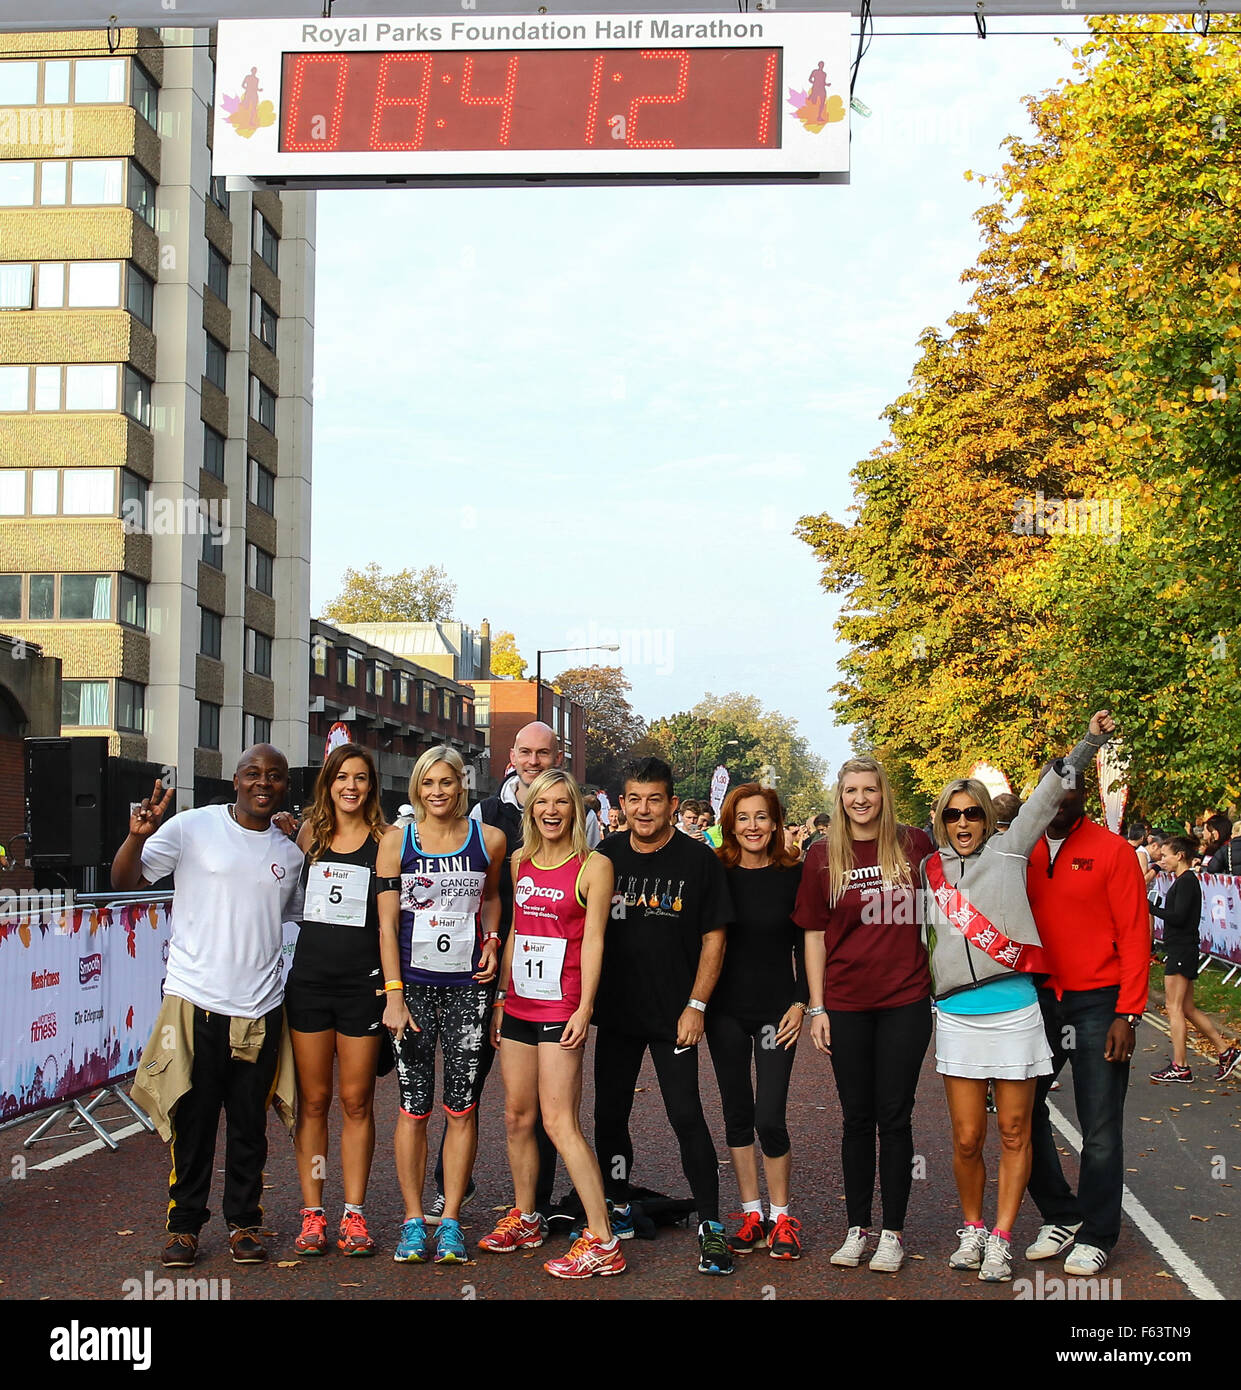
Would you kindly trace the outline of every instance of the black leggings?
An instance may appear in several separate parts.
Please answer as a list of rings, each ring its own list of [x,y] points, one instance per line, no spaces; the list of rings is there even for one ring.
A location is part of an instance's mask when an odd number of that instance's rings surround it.
[[[871,1227],[875,1170],[875,1137],[878,1132],[880,1183],[884,1229],[903,1230],[912,1177],[913,1144],[911,1118],[921,1066],[931,1037],[930,1002],[928,998],[897,1008],[852,1012],[829,1010],[832,1064],[843,1113],[841,1156],[849,1226]]]
[[[597,1027],[594,1064],[595,1088],[595,1148],[608,1197],[625,1202],[633,1165],[633,1151],[629,1128],[635,1086],[648,1045],[666,1112],[678,1140],[682,1167],[701,1221],[719,1221],[718,1162],[699,1096],[697,1047],[682,1049],[678,1055],[675,1043],[652,1041]]]
[[[762,1153],[768,1158],[781,1158],[791,1150],[786,1117],[788,1089],[795,1051],[774,1041],[780,1023],[721,1014],[709,1010],[706,1019],[706,1034],[722,1100],[728,1148],[747,1148],[754,1143],[756,1130]],[[751,1079],[751,1057],[754,1073]]]

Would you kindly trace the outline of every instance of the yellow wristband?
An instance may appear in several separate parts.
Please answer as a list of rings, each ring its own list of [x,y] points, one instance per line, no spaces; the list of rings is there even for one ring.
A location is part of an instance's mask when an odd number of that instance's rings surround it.
[[[399,980],[393,981],[386,981],[384,987],[385,992],[391,991],[404,990],[403,982]]]

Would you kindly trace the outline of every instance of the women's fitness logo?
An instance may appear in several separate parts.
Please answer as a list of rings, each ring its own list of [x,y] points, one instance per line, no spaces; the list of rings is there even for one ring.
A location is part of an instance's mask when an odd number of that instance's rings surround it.
[[[807,90],[801,92],[790,87],[788,101],[796,116],[810,133],[819,134],[826,125],[843,120],[845,115],[845,106],[842,97],[837,94],[828,95],[828,88],[831,84],[826,79],[825,62],[821,60],[809,76]]]
[[[241,97],[222,95],[221,105],[228,122],[241,137],[248,139],[258,130],[275,124],[276,113],[272,102],[268,100],[259,101],[260,84],[256,67],[252,67],[248,75],[242,79],[242,93]]]

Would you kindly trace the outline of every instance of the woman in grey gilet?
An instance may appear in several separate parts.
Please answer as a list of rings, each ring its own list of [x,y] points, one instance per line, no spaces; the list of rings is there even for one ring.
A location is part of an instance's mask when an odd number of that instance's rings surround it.
[[[981,782],[969,778],[950,781],[937,800],[933,820],[938,851],[923,864],[924,918],[936,1003],[936,1062],[944,1081],[953,1134],[954,1169],[964,1220],[949,1267],[976,1271],[983,1282],[1011,1281],[1011,1233],[1031,1169],[1031,1118],[1037,1076],[1051,1074],[1052,1062],[1032,974],[1042,969],[1041,947],[1026,892],[1027,858],[1058,810],[1064,790],[1084,771],[1116,726],[1104,709],[1093,716],[1088,734],[1058,767],[1049,767],[1004,834],[994,834],[995,818],[989,793]],[[1001,1146],[996,1227],[989,1233],[981,1215],[985,1183],[986,1095],[993,1081]]]

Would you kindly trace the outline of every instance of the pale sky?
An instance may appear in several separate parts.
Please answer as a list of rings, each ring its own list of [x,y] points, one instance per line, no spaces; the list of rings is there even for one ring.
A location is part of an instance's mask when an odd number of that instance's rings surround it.
[[[619,640],[636,710],[648,719],[690,708],[705,693],[748,692],[792,717],[832,769],[849,754],[848,730],[833,723],[828,689],[836,678],[835,599],[822,592],[813,553],[790,533],[798,515],[825,511],[845,519],[852,466],[886,437],[879,411],[906,387],[919,333],[967,304],[959,278],[979,252],[973,213],[988,195],[962,174],[998,170],[1005,136],[1029,132],[1021,100],[1071,74],[1071,41],[1005,36],[1005,30],[1084,31],[1081,19],[993,20],[983,42],[969,19],[880,21],[856,90],[874,114],[854,120],[850,186],[364,191],[321,193],[318,200],[312,611],[335,594],[344,567],[444,565],[458,584],[457,617],[513,632],[533,671],[535,649]],[[545,676],[572,664],[618,660],[607,652],[545,658]],[[953,36],[895,37],[884,31],[937,29]]]

